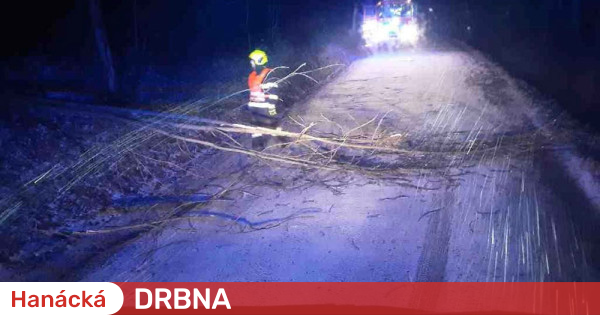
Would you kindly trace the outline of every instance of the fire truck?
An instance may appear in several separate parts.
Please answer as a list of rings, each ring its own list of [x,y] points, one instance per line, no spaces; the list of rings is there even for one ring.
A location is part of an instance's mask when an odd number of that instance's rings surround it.
[[[421,32],[417,23],[415,7],[411,0],[379,0],[376,5],[363,5],[363,17],[361,31],[364,40],[367,47],[375,48],[390,47],[395,49],[404,46],[415,46],[419,40]]]

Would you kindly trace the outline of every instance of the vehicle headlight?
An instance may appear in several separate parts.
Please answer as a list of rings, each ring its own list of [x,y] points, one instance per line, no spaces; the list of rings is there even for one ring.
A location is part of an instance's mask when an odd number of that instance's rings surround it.
[[[370,21],[365,21],[362,26],[363,33],[364,32],[372,31],[377,28],[377,21],[376,21],[368,20]]]
[[[400,37],[401,41],[411,43],[413,44],[417,42],[419,37],[419,30],[416,24],[407,24],[402,27],[400,31]]]
[[[367,21],[363,23],[362,30],[363,37],[367,42],[367,46],[384,41],[387,39],[389,33],[388,28],[381,24],[376,21]]]

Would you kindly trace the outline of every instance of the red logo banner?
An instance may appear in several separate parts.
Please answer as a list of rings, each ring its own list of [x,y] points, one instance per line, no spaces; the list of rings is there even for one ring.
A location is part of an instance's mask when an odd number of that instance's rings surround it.
[[[600,283],[117,283],[124,293],[124,305],[117,314],[312,314],[469,314],[600,314]]]

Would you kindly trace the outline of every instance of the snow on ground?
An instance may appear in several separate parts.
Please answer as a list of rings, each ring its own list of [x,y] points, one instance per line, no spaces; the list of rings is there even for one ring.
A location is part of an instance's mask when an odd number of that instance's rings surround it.
[[[317,123],[314,130],[336,134],[351,132],[369,136],[379,132],[402,135],[404,148],[422,152],[417,164],[398,159],[405,168],[390,172],[388,177],[370,173],[299,169],[271,162],[261,162],[231,153],[220,153],[204,160],[204,167],[223,175],[212,178],[210,183],[188,182],[187,189],[200,191],[210,186],[229,189],[224,198],[189,210],[194,217],[167,222],[111,251],[95,257],[76,277],[86,281],[516,281],[595,280],[598,264],[598,238],[594,232],[596,210],[557,161],[552,150],[534,150],[548,143],[552,130],[542,129],[532,118],[541,102],[497,67],[475,52],[451,47],[432,48],[375,56],[355,62],[345,73],[305,102],[297,105],[284,125],[285,129],[300,130],[311,122]]]

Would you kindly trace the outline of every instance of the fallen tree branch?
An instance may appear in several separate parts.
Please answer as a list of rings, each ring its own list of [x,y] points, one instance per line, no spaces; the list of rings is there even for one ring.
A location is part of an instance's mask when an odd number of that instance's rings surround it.
[[[438,209],[431,210],[424,213],[419,217],[418,221],[419,221],[423,218],[428,215],[442,210],[442,208],[438,208]]]
[[[382,146],[363,144],[351,143],[356,141],[354,140],[346,138],[341,141],[334,139],[314,136],[307,134],[304,130],[299,133],[273,129],[262,127],[257,127],[238,124],[234,124],[233,127],[207,126],[202,126],[186,124],[175,124],[174,126],[181,129],[200,131],[208,131],[219,130],[224,132],[228,132],[250,134],[259,133],[273,136],[286,137],[309,140],[337,146],[345,147],[364,150],[372,150],[407,154],[420,153],[414,151]],[[376,143],[376,141],[365,140],[360,142],[367,143]],[[304,129],[307,130],[309,126]]]
[[[114,233],[123,231],[141,229],[157,227],[162,224],[175,222],[182,220],[199,220],[208,217],[218,218],[246,226],[254,230],[264,229],[277,226],[290,220],[302,217],[308,214],[314,214],[323,212],[319,209],[308,208],[310,209],[304,209],[285,217],[279,218],[266,219],[261,221],[252,221],[246,218],[240,216],[236,216],[226,213],[214,211],[206,210],[195,212],[191,212],[190,215],[158,220],[150,222],[98,230],[91,230],[67,232],[63,232],[60,234],[71,235],[88,235]]]
[[[181,136],[172,134],[161,130],[156,129],[156,132],[172,138],[190,142],[195,143],[216,149],[224,151],[239,153],[263,159],[286,163],[295,165],[304,166],[314,167],[318,168],[323,169],[333,170],[333,168],[321,165],[315,162],[306,160],[298,159],[290,157],[286,157],[270,154],[260,152],[252,150],[235,148],[231,148],[223,147],[211,142]]]

